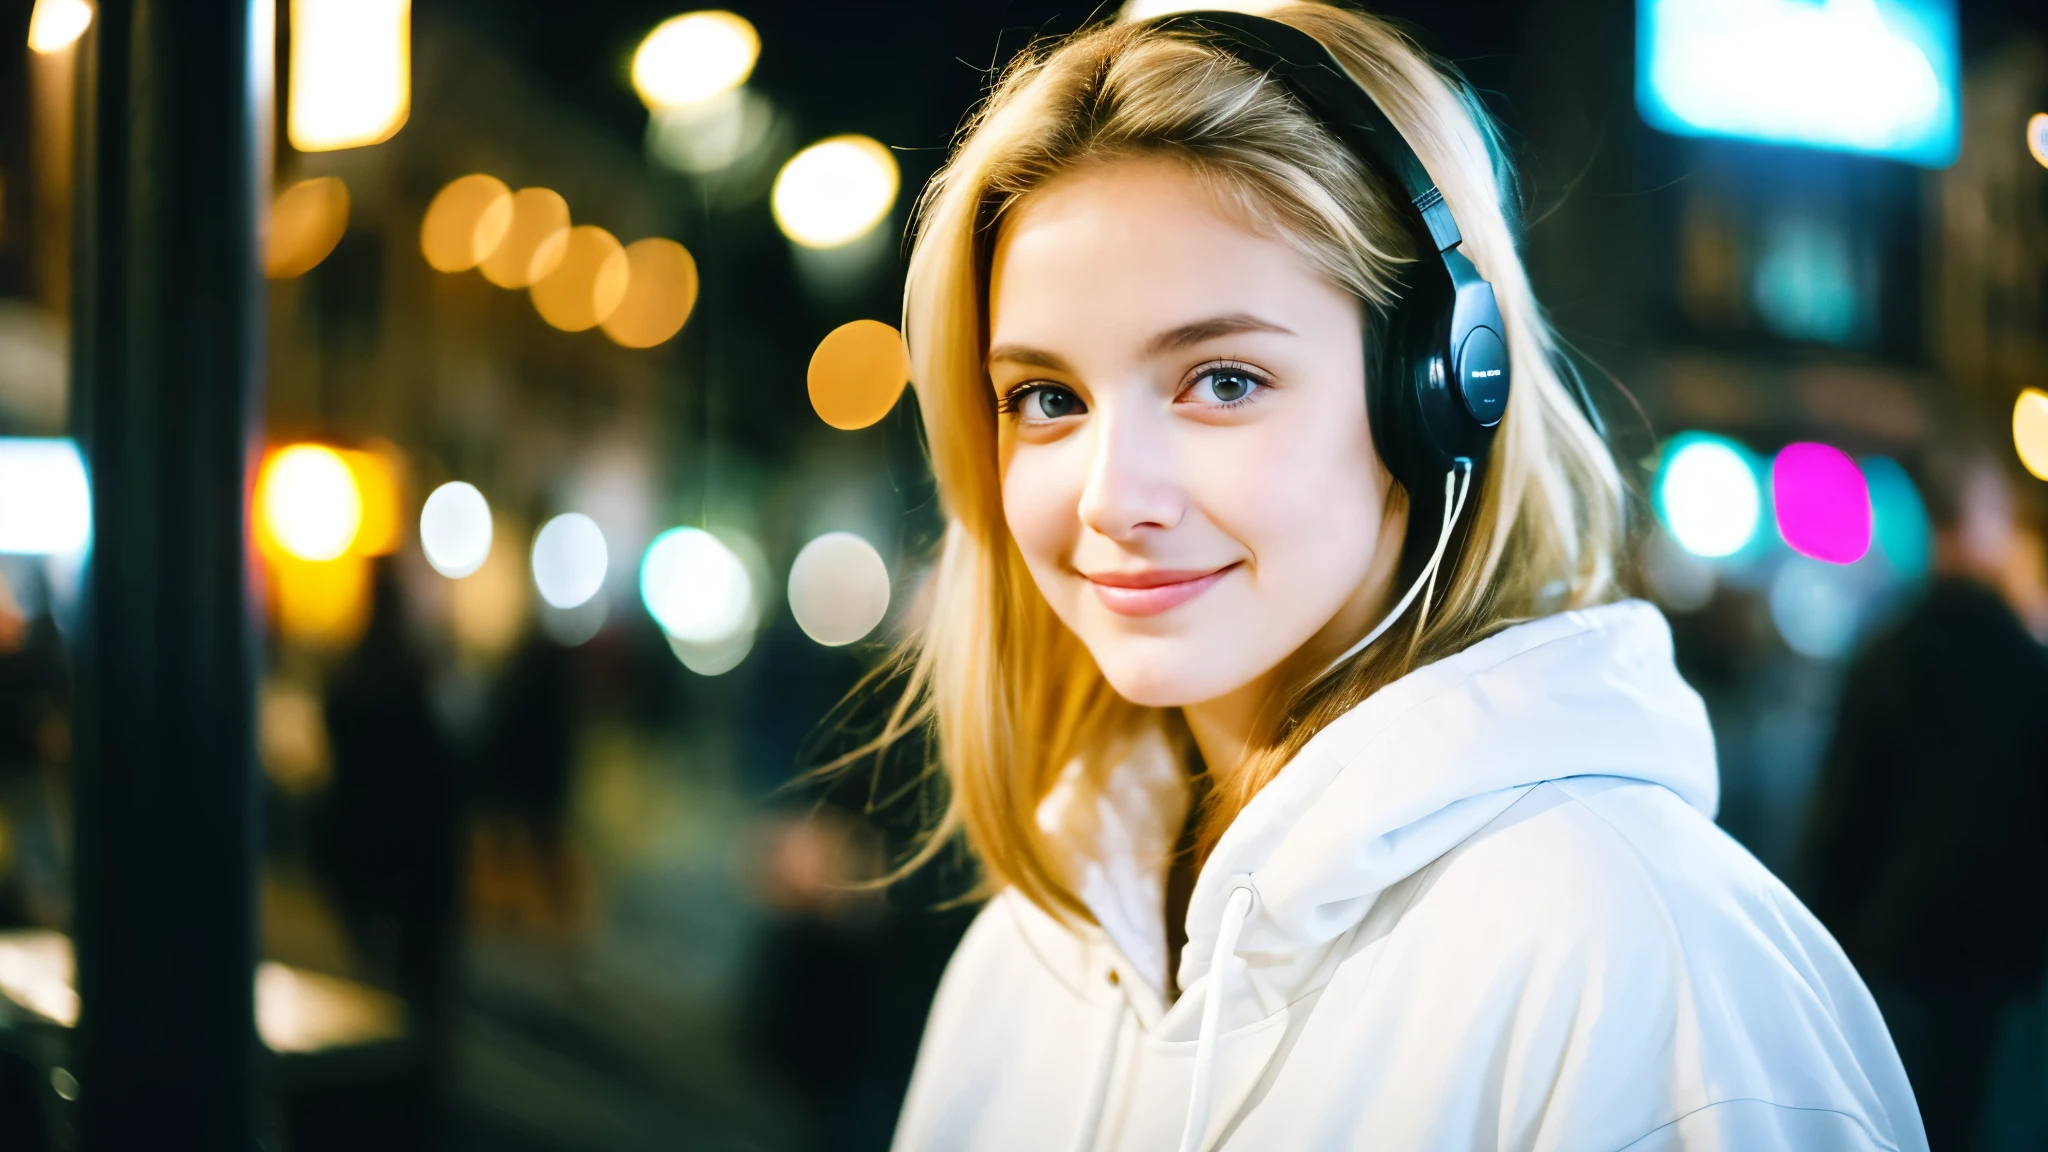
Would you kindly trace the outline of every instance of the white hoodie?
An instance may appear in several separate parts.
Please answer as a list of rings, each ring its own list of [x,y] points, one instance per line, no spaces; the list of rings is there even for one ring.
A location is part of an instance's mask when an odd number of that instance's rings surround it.
[[[1164,1003],[1163,881],[1168,850],[1184,818],[1185,788],[1177,766],[1156,744],[1121,765],[1091,804],[1063,785],[1039,813],[1072,856],[1072,882],[1101,926],[1067,927],[1010,891],[990,901],[964,939],[938,991],[896,1137],[896,1150],[1437,1149],[1920,1151],[1928,1147],[1908,1083],[1875,1004],[1837,945],[1788,890],[1711,822],[1718,793],[1712,739],[1701,702],[1675,672],[1668,628],[1653,606],[1634,601],[1520,624],[1386,687],[1320,733],[1238,816],[1202,869],[1190,903],[1177,1002]]]

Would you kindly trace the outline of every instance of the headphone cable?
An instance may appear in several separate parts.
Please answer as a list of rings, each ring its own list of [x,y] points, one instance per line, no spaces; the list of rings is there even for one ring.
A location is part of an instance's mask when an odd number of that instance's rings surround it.
[[[1466,502],[1473,474],[1473,463],[1470,457],[1456,457],[1454,470],[1445,472],[1444,512],[1439,537],[1431,557],[1395,607],[1365,636],[1332,661],[1310,683],[1319,682],[1381,637],[1410,607],[1427,586],[1431,590],[1454,527]]]

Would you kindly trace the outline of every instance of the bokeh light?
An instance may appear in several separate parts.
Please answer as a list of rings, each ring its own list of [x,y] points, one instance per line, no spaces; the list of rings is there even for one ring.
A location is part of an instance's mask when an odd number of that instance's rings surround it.
[[[541,630],[554,642],[564,647],[579,647],[600,633],[610,613],[604,596],[594,596],[577,606],[567,609],[556,608],[550,605],[543,606],[538,614]]]
[[[1854,563],[1868,551],[1872,535],[1872,509],[1867,485],[1857,464],[1840,450],[1824,444],[1805,442],[1789,444],[1777,454],[1772,467],[1773,500],[1779,534],[1794,551],[1812,558],[1838,564]]]
[[[394,135],[409,116],[411,0],[292,0],[290,11],[290,91],[287,124],[290,144],[303,153],[373,145]]]
[[[2048,111],[2032,114],[2028,121],[2026,135],[2029,152],[2041,166],[2048,169]]]
[[[567,253],[564,247],[549,244],[550,240],[571,227],[568,203],[557,193],[547,188],[524,188],[512,194],[509,224],[499,241],[481,261],[480,267],[486,279],[503,288],[524,288],[553,271],[552,257],[556,262]]]
[[[862,135],[844,135],[826,139],[800,151],[785,164],[775,181],[770,199],[774,216],[783,233],[795,243],[816,249],[843,246],[865,235],[889,214],[899,189],[900,174],[892,153],[881,143]]]
[[[889,573],[881,556],[864,538],[850,532],[827,532],[808,542],[793,561],[788,583],[788,596],[793,616],[806,635],[823,646],[839,646],[856,642],[870,633],[885,617],[890,601]]]
[[[490,554],[493,537],[491,514],[487,500],[475,486],[463,481],[451,481],[436,488],[423,503],[420,526],[420,542],[427,561],[441,575],[454,579],[467,577],[481,568]]]
[[[467,660],[488,663],[503,658],[520,639],[528,615],[530,589],[524,557],[517,548],[492,548],[480,567],[469,577],[455,581],[450,588],[450,620],[459,651]],[[494,538],[514,540],[524,537],[524,525],[499,519],[493,526]]]
[[[27,45],[37,54],[50,54],[69,47],[89,28],[93,17],[93,8],[84,0],[36,0],[30,20]]]
[[[430,266],[440,271],[454,273],[475,268],[500,245],[513,221],[514,207],[511,190],[501,181],[486,174],[469,174],[450,182],[434,197],[423,219],[421,231],[421,251]]]
[[[330,254],[346,230],[349,218],[350,200],[346,185],[337,177],[317,177],[296,183],[277,196],[273,204],[265,266],[266,276],[273,279],[295,278],[313,269]]]
[[[278,632],[293,643],[333,651],[347,648],[359,638],[366,627],[370,610],[373,569],[366,557],[345,554],[326,560],[311,560],[274,552],[268,563],[273,580],[272,601]]]
[[[623,250],[628,270],[624,295],[610,315],[602,320],[603,332],[618,345],[631,348],[649,348],[667,341],[683,327],[693,309],[699,290],[698,272],[693,258],[681,244],[665,238],[653,237],[635,241]]]
[[[744,565],[732,549],[706,530],[685,527],[671,529],[656,537],[644,554],[640,574],[640,590],[645,607],[667,635],[687,643],[706,644],[721,641],[749,628],[754,612],[753,585]]]
[[[1932,559],[1932,530],[1924,503],[1916,487],[1904,469],[1893,460],[1879,455],[1861,460],[1861,468],[1869,488],[1873,525],[1873,542],[1896,578],[1910,582],[1924,578],[1930,572]]]
[[[370,450],[335,450],[349,470],[359,493],[362,512],[358,531],[349,548],[352,554],[363,556],[387,555],[396,551],[403,542],[401,506],[402,475],[405,467],[403,458],[394,444],[380,441]]]
[[[1774,626],[1791,649],[1813,659],[1834,660],[1846,655],[1854,643],[1859,627],[1861,598],[1849,569],[1795,555],[1787,559],[1772,579],[1768,595],[1770,614]]]
[[[754,643],[754,632],[752,628],[740,628],[725,638],[709,642],[695,642],[682,640],[672,636],[667,637],[671,651],[684,666],[694,673],[707,677],[721,675],[738,666],[751,651]]]
[[[535,586],[546,603],[558,609],[572,609],[584,603],[601,591],[608,566],[607,545],[601,529],[589,516],[573,512],[560,515],[547,522],[536,535],[531,554],[531,566]]]
[[[761,153],[774,135],[777,124],[775,109],[765,97],[750,89],[743,88],[724,92],[695,103],[664,109],[651,116],[646,140],[649,151],[659,163],[672,169],[700,176],[725,170],[744,161],[765,161]]]
[[[2028,471],[2038,479],[2048,480],[2048,392],[2028,387],[2016,399],[2012,416],[2012,432],[2017,454]]]
[[[695,103],[744,84],[759,56],[760,42],[756,30],[747,20],[729,11],[711,10],[688,13],[664,21],[647,34],[634,54],[631,69],[633,87],[650,110],[655,111]]]
[[[72,440],[61,438],[0,438],[0,553],[55,555],[77,552],[85,547],[91,535],[91,491],[82,457]]]
[[[583,225],[552,235],[533,258],[536,266],[553,264],[553,270],[533,283],[529,291],[535,309],[548,324],[563,331],[578,332],[594,328],[618,309],[629,288],[629,261],[617,238],[601,227]]]
[[[1709,558],[1729,556],[1743,549],[1754,536],[1761,512],[1761,496],[1754,469],[1747,454],[1739,445],[1719,437],[1688,433],[1667,443],[1655,488],[1655,501],[1661,521],[1680,545],[1692,554]]]
[[[815,411],[830,426],[844,430],[858,430],[880,421],[893,408],[910,376],[910,365],[903,339],[894,327],[876,320],[857,320],[836,328],[822,340],[812,356],[807,373],[808,392]]]
[[[338,453],[322,444],[296,444],[276,452],[263,465],[256,488],[256,502],[262,534],[291,558],[314,562],[332,561],[344,555],[359,533],[363,517],[362,498],[354,474]]]

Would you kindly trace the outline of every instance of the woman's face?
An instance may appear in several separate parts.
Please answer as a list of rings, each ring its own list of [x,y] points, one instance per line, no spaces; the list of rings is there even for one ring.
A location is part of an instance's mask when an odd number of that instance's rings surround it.
[[[1117,162],[1061,178],[1031,196],[1005,221],[992,268],[989,372],[1000,410],[1002,488],[1007,524],[1037,585],[1058,617],[1082,640],[1115,690],[1142,706],[1188,706],[1265,688],[1280,663],[1301,648],[1331,658],[1370,624],[1390,582],[1402,524],[1385,512],[1390,479],[1375,453],[1366,417],[1361,304],[1321,277],[1288,244],[1252,233],[1223,212],[1186,169],[1167,160]]]

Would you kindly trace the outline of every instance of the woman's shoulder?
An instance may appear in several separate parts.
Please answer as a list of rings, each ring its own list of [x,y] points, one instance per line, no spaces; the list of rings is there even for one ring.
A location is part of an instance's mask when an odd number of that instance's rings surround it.
[[[1560,1106],[1591,1093],[1607,1111],[1644,1107],[1660,1124],[1701,1109],[1716,1114],[1741,1101],[1766,1111],[1813,1109],[1857,1118],[1884,1145],[1919,1127],[1910,1092],[1874,1002],[1839,948],[1788,889],[1698,810],[1660,786],[1616,778],[1581,777],[1538,784],[1498,819],[1389,893],[1361,934],[1348,995],[1364,1003],[1391,996],[1428,1009],[1432,1027],[1464,1033],[1464,1050],[1499,1049],[1529,1084],[1557,1083]]]

